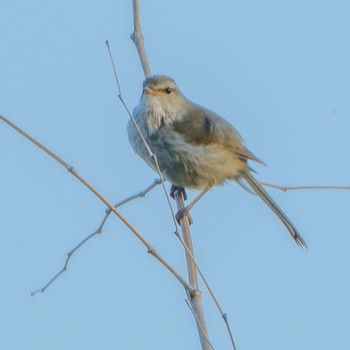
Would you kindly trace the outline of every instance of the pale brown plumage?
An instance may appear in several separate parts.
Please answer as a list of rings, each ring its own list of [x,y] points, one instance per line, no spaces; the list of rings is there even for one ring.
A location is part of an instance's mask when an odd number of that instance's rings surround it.
[[[219,185],[228,180],[236,180],[243,178],[251,188],[268,206],[277,216],[286,227],[298,245],[307,247],[306,243],[293,224],[260,184],[252,175],[246,161],[252,160],[263,163],[244,146],[241,136],[228,122],[216,114],[188,100],[177,87],[173,79],[163,76],[153,76],[145,80],[143,92],[139,105],[135,108],[134,117],[146,141],[157,157],[158,163],[164,177],[175,186],[200,190],[212,185]],[[146,148],[132,120],[128,124],[128,134],[130,143],[137,154],[142,158],[155,170],[154,162]]]

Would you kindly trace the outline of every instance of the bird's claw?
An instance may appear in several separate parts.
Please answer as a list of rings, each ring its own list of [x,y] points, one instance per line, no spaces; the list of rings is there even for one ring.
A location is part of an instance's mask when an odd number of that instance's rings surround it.
[[[177,191],[181,192],[183,197],[186,202],[187,198],[187,195],[185,189],[183,187],[179,187],[174,185],[172,185],[170,191],[170,195],[174,200],[175,198],[175,192]]]
[[[190,225],[194,224],[190,214],[189,215],[189,211],[187,207],[181,209],[176,213],[175,218],[179,226],[181,221],[186,215],[187,217]]]

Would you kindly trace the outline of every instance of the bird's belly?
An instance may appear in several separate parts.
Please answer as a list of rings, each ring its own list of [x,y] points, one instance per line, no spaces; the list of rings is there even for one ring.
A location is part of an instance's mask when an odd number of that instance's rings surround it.
[[[148,144],[155,155],[163,177],[168,181],[177,186],[186,188],[201,189],[205,187],[209,184],[217,185],[221,184],[227,180],[235,180],[246,166],[246,162],[240,159],[236,154],[234,148],[229,148],[217,143],[203,144],[198,144],[186,142],[179,134],[169,130],[159,130],[156,136],[152,137],[148,135],[147,130],[141,122],[143,133]],[[158,171],[151,156],[133,123],[129,121],[128,128],[128,134],[131,145],[135,151],[153,170]]]
[[[217,144],[202,145],[191,144],[184,142],[172,140],[171,145],[166,145],[161,151],[156,153],[159,165],[164,177],[174,185],[187,188],[199,189],[203,188],[209,184],[217,185],[221,184],[226,180],[233,180],[237,178],[242,170],[246,167],[246,163],[236,156],[234,150]]]

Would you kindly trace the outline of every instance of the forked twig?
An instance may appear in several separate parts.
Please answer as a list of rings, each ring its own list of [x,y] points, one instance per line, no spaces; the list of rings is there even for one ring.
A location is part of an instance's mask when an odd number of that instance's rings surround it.
[[[31,293],[31,296],[33,296],[39,292],[44,292],[51,284],[67,270],[68,264],[73,254],[82,246],[88,241],[95,236],[102,233],[102,230],[104,226],[112,211],[108,208],[103,219],[97,229],[92,233],[86,237],[77,245],[69,252],[67,253],[67,257],[63,267],[60,271],[47,282],[44,286],[37,290]],[[144,190],[123,200],[113,206],[116,208],[119,207],[135,199],[144,197],[145,195],[158,185],[159,185],[161,180],[157,179]]]
[[[147,249],[148,253],[158,260],[163,266],[169,270],[172,274],[181,284],[188,292],[192,290],[191,286],[187,283],[180,273],[165,260],[145,238],[111,203],[70,165],[57,155],[32,137],[13,123],[6,118],[0,114],[0,120],[4,121],[7,124],[36,146],[39,148],[63,166],[86,187],[108,207],[130,230],[142,243]]]

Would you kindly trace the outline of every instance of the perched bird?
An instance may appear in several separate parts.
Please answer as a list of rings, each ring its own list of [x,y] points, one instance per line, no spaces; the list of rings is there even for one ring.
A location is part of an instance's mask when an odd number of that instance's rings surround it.
[[[247,162],[250,160],[260,162],[244,145],[241,137],[235,128],[218,115],[188,100],[181,92],[173,79],[165,76],[156,75],[148,78],[144,81],[141,99],[133,114],[137,127],[131,118],[127,127],[129,140],[135,152],[153,169],[157,171],[155,163],[140,134],[141,132],[145,141],[156,156],[163,177],[173,185],[172,190],[183,188],[202,190],[199,198],[207,192],[213,186],[222,184],[228,180],[239,181],[243,179],[274,213],[286,227],[297,244],[306,248],[307,244],[289,219],[260,184],[252,175]],[[187,209],[192,207],[192,202]]]

